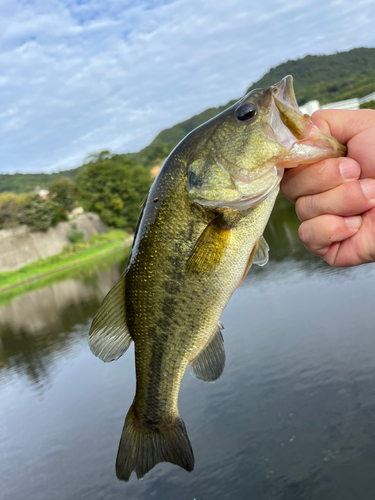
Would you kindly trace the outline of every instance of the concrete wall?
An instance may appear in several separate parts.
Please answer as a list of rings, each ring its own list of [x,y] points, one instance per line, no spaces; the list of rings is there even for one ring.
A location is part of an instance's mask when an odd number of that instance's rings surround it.
[[[10,330],[15,335],[27,334],[38,335],[44,335],[46,331],[58,331],[65,332],[67,319],[65,317],[67,311],[76,309],[81,320],[84,313],[79,311],[83,309],[81,304],[92,303],[93,315],[104,297],[119,277],[119,271],[115,265],[110,271],[95,273],[95,284],[82,282],[72,279],[68,279],[37,290],[30,291],[16,297],[6,306],[0,306],[0,346],[1,344],[1,332]]]
[[[12,229],[0,230],[0,272],[16,270],[26,265],[39,259],[48,257],[60,253],[69,242],[68,236],[73,230],[83,233],[85,239],[97,233],[102,233],[107,231],[106,227],[100,220],[97,214],[89,213],[85,213],[77,216],[73,221],[59,223],[56,227],[51,227],[45,232],[31,232],[27,226],[22,226]]]

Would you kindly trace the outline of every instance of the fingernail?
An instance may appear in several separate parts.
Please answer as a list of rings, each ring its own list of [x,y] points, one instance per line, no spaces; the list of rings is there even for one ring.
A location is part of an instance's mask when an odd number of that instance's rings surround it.
[[[360,182],[361,187],[363,191],[363,192],[367,198],[372,199],[370,200],[375,199],[375,180],[370,179],[366,179],[361,181]]]
[[[358,179],[358,178],[360,174],[360,169],[359,164],[355,161],[349,158],[343,158],[340,163],[339,165],[340,171],[341,174],[344,179]]]
[[[359,229],[362,223],[362,217],[360,216],[355,216],[346,218],[345,219],[346,224],[349,229]]]

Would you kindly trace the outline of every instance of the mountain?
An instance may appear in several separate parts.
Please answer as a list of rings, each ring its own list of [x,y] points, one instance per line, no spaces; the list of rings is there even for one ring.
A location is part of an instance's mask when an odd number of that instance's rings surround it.
[[[357,97],[361,97],[375,91],[375,48],[357,48],[346,52],[342,52],[329,55],[309,55],[301,59],[287,61],[273,68],[259,80],[251,85],[248,90],[271,85],[280,80],[287,74],[293,75],[296,96],[300,105],[314,99],[319,100],[321,104]],[[151,143],[139,152],[120,155],[115,155],[116,161],[121,157],[149,168],[162,160],[185,135],[235,102],[233,99],[225,105],[215,108],[210,108],[181,123],[160,132]],[[47,187],[59,177],[63,176],[74,179],[76,175],[85,165],[73,169],[53,174],[0,174],[0,192],[4,191],[25,192],[32,191],[36,186]]]
[[[302,105],[311,100],[316,99],[322,104],[363,96],[375,91],[375,48],[358,48],[352,50],[331,55],[312,56],[308,55],[302,59],[290,60],[275,67],[250,87],[247,92],[258,87],[268,86],[282,79],[285,75],[290,74],[294,76],[294,86],[298,103]]]
[[[45,173],[31,174],[22,174],[18,173],[12,174],[0,174],[0,193],[7,191],[18,193],[26,193],[34,191],[35,187],[47,188],[54,182],[61,177],[67,177],[74,181],[76,175],[84,166],[73,169],[49,174]]]

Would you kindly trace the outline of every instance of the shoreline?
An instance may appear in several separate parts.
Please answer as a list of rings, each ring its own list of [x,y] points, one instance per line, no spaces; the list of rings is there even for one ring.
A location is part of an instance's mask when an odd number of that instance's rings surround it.
[[[122,248],[130,248],[133,238],[134,237],[128,237],[121,241],[113,242],[109,244],[101,246],[97,248],[89,249],[80,251],[72,255],[67,255],[65,264],[64,262],[54,264],[48,262],[48,258],[41,260],[41,264],[43,260],[47,261],[44,266],[53,266],[53,267],[42,272],[37,272],[30,276],[23,278],[23,280],[21,275],[19,280],[3,286],[0,285],[0,294],[7,292],[15,288],[38,280],[54,274],[77,266],[81,264],[86,263],[99,257],[103,257],[117,251]],[[18,270],[11,272],[13,276],[22,271],[22,268]]]

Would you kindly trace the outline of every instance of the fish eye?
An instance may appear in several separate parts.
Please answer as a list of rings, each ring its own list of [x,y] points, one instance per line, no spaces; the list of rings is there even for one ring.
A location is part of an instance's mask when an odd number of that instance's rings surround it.
[[[256,117],[257,113],[257,110],[255,106],[251,103],[247,103],[245,104],[240,106],[236,111],[236,116],[238,120],[243,121],[248,121]]]

